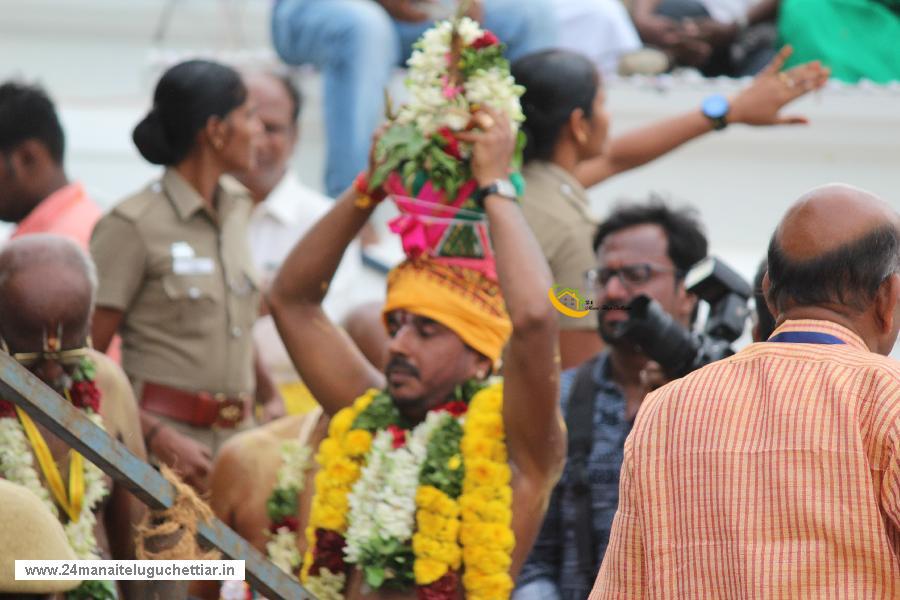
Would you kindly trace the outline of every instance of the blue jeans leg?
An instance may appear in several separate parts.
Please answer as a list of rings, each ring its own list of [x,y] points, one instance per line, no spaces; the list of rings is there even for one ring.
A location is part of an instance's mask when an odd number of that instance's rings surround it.
[[[507,57],[512,60],[537,51],[555,47],[557,39],[556,21],[551,0],[484,0],[484,26],[495,34],[507,47]],[[432,23],[408,23],[396,22],[397,30],[399,34],[403,60],[407,59],[411,53],[411,46]]]
[[[400,58],[399,40],[393,22],[383,8],[371,0],[281,0],[274,9],[272,20],[273,43],[279,56],[288,64],[312,64],[322,73],[324,88],[324,107],[327,148],[325,185],[329,195],[337,196],[351,184],[355,175],[366,166],[372,134],[383,118],[383,90]]]

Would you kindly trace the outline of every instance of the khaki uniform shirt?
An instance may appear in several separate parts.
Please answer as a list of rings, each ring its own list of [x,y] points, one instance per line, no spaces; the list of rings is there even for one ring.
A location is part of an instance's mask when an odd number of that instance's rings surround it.
[[[526,183],[525,193],[521,200],[521,206],[525,219],[531,227],[549,265],[556,285],[566,288],[573,288],[590,297],[585,281],[585,272],[596,266],[596,258],[592,248],[592,240],[599,221],[590,213],[586,191],[573,176],[557,165],[542,161],[533,161],[524,166],[523,173]],[[591,311],[585,318],[574,318],[559,314],[561,329],[597,329],[597,311]]]
[[[98,222],[91,239],[91,253],[97,265],[99,281],[96,305],[124,311],[120,333],[123,341],[122,366],[133,382],[148,381],[197,392],[223,393],[232,396],[255,391],[251,329],[257,315],[259,300],[258,284],[247,242],[246,228],[252,204],[247,190],[231,178],[223,177],[216,188],[216,213],[209,212],[199,194],[173,169],[167,169],[162,179],[118,204]]]

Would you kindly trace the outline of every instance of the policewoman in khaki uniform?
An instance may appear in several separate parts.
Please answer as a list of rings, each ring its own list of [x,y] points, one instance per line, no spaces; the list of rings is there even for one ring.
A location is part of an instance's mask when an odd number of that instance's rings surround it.
[[[158,460],[175,468],[194,488],[205,492],[212,455],[231,434],[252,424],[253,393],[255,389],[254,356],[251,328],[258,313],[260,296],[247,241],[246,228],[252,204],[247,190],[224,173],[249,169],[255,164],[256,146],[263,129],[239,74],[230,68],[209,61],[189,61],[174,66],[163,75],[156,88],[153,108],[134,130],[133,140],[146,160],[166,167],[161,179],[122,201],[99,221],[91,239],[91,252],[98,268],[99,281],[92,335],[97,348],[105,350],[116,331],[123,337],[122,362],[140,400],[142,426],[147,447]]]

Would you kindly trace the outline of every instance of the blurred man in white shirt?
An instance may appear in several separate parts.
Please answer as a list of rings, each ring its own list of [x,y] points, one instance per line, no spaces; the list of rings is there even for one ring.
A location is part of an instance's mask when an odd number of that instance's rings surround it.
[[[249,241],[255,264],[265,289],[270,284],[282,262],[294,245],[332,206],[331,199],[304,185],[288,167],[299,137],[298,119],[302,102],[300,94],[288,78],[269,72],[244,73],[245,84],[256,102],[259,116],[264,126],[264,140],[260,146],[256,170],[236,176],[249,189],[256,203],[250,222]],[[357,305],[366,301],[382,300],[384,286],[379,276],[364,268],[359,243],[355,240],[348,248],[334,278],[324,309],[333,320],[340,322]],[[311,407],[290,360],[269,316],[265,315],[258,320],[254,328],[255,340],[264,364],[284,396],[289,409],[305,410]]]

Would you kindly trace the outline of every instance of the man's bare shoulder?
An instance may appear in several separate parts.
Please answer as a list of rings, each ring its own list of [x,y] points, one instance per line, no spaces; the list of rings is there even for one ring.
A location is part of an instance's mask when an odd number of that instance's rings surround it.
[[[260,462],[274,456],[278,451],[282,442],[297,438],[306,427],[314,427],[322,417],[320,409],[300,415],[290,415],[276,420],[261,426],[236,435],[226,442],[220,450],[218,462],[227,462],[233,467],[244,464],[248,468],[257,468]]]
[[[105,427],[110,434],[124,443],[130,450],[141,458],[146,458],[139,418],[138,406],[133,389],[127,376],[118,364],[106,355],[94,350],[89,350],[88,356],[95,366],[95,381],[101,395],[100,412],[103,418]]]

